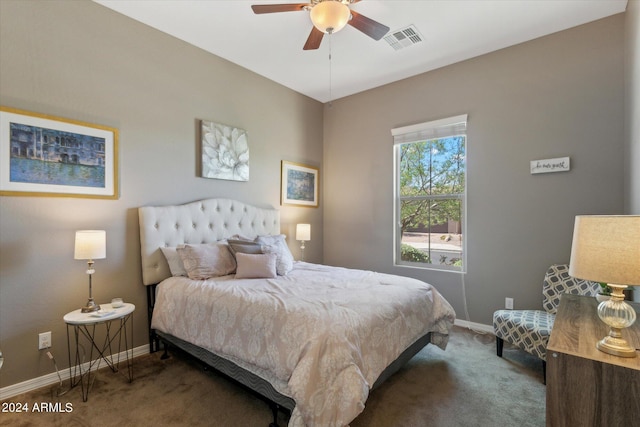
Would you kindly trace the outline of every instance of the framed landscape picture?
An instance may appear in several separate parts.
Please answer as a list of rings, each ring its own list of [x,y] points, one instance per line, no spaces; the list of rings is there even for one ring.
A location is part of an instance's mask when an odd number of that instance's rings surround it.
[[[117,129],[31,112],[4,107],[0,107],[0,195],[9,196],[59,196],[114,199],[118,199],[118,133]]]
[[[318,196],[319,170],[313,167],[286,161],[282,161],[281,171],[282,175],[281,180],[281,205],[297,205],[311,207],[318,207]]]

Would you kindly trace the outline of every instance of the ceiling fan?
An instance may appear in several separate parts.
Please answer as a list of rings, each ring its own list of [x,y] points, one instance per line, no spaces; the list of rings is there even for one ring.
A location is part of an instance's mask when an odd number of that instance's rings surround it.
[[[352,26],[375,40],[379,40],[389,31],[388,27],[362,15],[349,8],[349,5],[361,1],[359,0],[310,0],[309,3],[275,4],[261,5],[252,5],[253,12],[257,14],[298,11],[309,11],[311,19],[314,25],[303,49],[308,50],[318,49],[325,33],[332,34],[338,31],[348,24]]]

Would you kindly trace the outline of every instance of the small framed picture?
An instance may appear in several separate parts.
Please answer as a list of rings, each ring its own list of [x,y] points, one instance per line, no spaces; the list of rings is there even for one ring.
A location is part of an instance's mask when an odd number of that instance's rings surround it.
[[[0,196],[53,196],[118,199],[118,129],[5,107],[0,107]]]
[[[296,163],[286,161],[282,161],[281,172],[281,205],[295,205],[311,207],[318,207],[319,203],[318,198],[319,174],[319,170],[313,167]]]

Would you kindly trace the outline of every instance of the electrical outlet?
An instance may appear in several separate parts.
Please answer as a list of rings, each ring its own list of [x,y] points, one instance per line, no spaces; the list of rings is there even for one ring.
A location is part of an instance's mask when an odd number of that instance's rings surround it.
[[[39,350],[49,348],[51,347],[51,341],[52,343],[51,336],[51,331],[47,331],[49,332],[40,333],[39,335],[38,348]]]
[[[505,298],[505,308],[508,309],[513,309],[513,304],[514,302],[513,298],[507,298],[509,297]]]

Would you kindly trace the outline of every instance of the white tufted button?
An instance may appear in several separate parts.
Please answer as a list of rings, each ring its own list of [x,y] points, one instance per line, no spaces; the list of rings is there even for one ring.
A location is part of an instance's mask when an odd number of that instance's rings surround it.
[[[196,223],[192,223],[192,228],[195,229],[196,227]]]
[[[159,229],[159,224],[157,223],[155,223],[154,226],[155,229]]]

